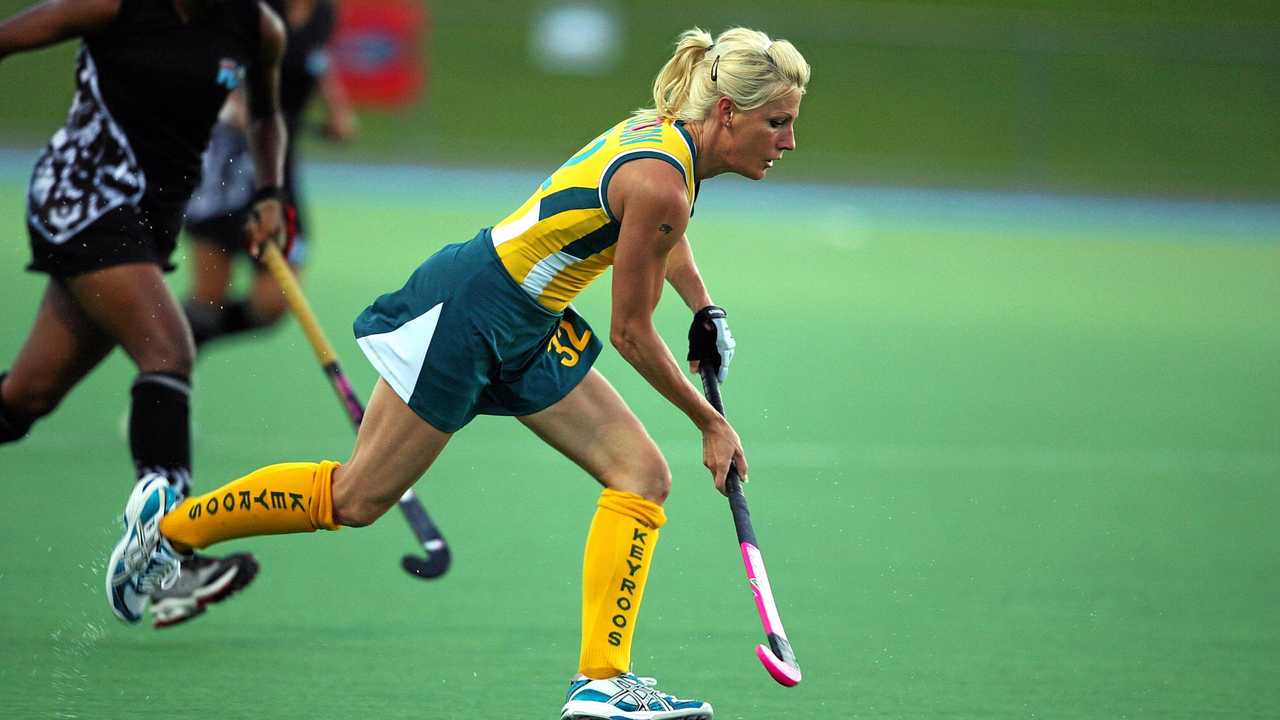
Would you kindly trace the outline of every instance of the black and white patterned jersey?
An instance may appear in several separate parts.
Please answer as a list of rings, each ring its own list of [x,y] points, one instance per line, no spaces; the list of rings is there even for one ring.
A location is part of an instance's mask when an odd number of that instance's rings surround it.
[[[226,95],[245,80],[247,68],[260,56],[260,13],[257,0],[223,0],[209,4],[208,11],[195,21],[183,22],[170,0],[122,0],[118,15],[103,31],[86,36],[79,52],[76,69],[76,91],[65,126],[57,130],[36,163],[28,197],[28,224],[52,243],[61,244],[115,208],[147,200],[164,205],[185,202],[200,179],[202,153]]]

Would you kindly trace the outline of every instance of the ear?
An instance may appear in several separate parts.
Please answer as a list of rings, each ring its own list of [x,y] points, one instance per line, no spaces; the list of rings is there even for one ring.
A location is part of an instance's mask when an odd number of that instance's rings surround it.
[[[714,107],[714,113],[717,123],[727,128],[731,127],[736,108],[732,100],[726,96],[722,96],[716,100]]]

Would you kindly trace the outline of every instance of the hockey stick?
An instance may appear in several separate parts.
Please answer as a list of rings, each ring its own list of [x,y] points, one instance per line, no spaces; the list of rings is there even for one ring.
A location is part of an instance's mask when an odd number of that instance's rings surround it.
[[[747,576],[753,590],[756,605],[769,645],[760,644],[756,648],[756,655],[769,673],[778,683],[790,687],[800,683],[802,676],[796,658],[784,631],[751,522],[747,501],[743,492],[737,468],[731,463],[726,480],[726,489]],[[699,365],[706,399],[721,415],[725,415],[716,372],[706,361]]]
[[[354,427],[358,429],[364,415],[364,408],[341,368],[336,354],[323,332],[289,265],[275,242],[265,242],[260,258],[282,289],[287,303],[298,320],[322,367]],[[408,553],[402,559],[402,566],[406,572],[424,579],[433,579],[445,574],[450,564],[450,551],[441,533],[428,515],[413,489],[409,488],[398,501],[398,506],[427,555],[425,559]]]

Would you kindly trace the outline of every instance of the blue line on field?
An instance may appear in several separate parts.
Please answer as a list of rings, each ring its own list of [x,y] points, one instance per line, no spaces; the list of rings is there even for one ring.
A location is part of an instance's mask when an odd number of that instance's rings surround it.
[[[1030,228],[1074,236],[1131,237],[1136,240],[1203,238],[1249,242],[1280,242],[1280,204],[1057,195],[1047,193],[950,190],[778,182],[755,183],[731,175],[705,183],[698,204],[698,221],[732,222],[740,218],[756,224],[795,224],[797,215],[805,222],[858,231],[870,227],[917,227],[997,233]],[[396,207],[423,205],[456,207],[479,211],[492,224],[526,199],[546,175],[526,170],[472,169],[451,167],[314,163],[304,173],[306,190],[313,199],[336,197],[366,205]],[[38,151],[0,149],[0,182],[24,182]]]

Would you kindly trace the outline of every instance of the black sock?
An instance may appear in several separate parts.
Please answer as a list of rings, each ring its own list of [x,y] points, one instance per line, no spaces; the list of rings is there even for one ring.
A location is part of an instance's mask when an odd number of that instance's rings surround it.
[[[149,472],[159,473],[168,477],[176,492],[185,497],[189,488],[191,460],[190,415],[190,388],[188,377],[171,373],[140,373],[132,386],[132,402],[129,424],[130,447],[138,478]]]
[[[184,312],[192,331],[197,348],[206,341],[221,334],[222,320],[222,307],[211,303],[199,302],[190,297],[183,305]]]
[[[4,402],[2,393],[0,393],[0,445],[20,440],[28,433],[33,421],[19,415],[7,408]],[[0,372],[0,386],[4,385],[3,381],[8,372]]]
[[[231,336],[270,325],[270,321],[262,318],[252,307],[248,300],[241,299],[221,305],[198,303],[193,300],[188,300],[184,307],[197,347],[217,338]]]
[[[224,309],[223,322],[223,334],[232,335],[261,327],[265,324],[254,311],[247,300],[240,300],[226,304]]]

